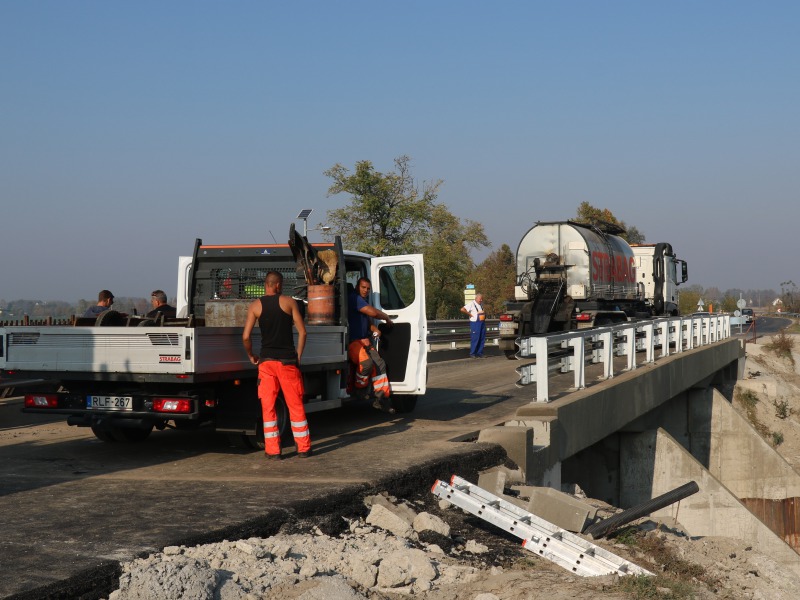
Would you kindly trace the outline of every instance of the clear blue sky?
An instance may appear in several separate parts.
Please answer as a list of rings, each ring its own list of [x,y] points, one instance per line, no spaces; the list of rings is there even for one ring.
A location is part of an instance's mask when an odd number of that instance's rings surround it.
[[[289,225],[303,207],[314,209],[309,226],[324,223],[326,211],[346,204],[346,197],[325,197],[330,181],[322,172],[337,162],[352,168],[357,160],[371,160],[379,171],[391,171],[395,156],[410,155],[417,180],[445,180],[439,198],[456,216],[481,222],[495,249],[506,242],[514,251],[520,238],[537,220],[571,219],[582,200],[610,211],[653,241],[669,241],[690,266],[690,283],[722,288],[775,288],[789,278],[799,283],[800,237],[800,126],[800,2],[642,1],[367,2],[49,1],[0,0],[0,261],[0,299],[91,300],[104,287],[121,296],[146,296],[157,287],[174,296],[178,255],[190,254],[196,237],[208,243],[251,243],[286,239]]]

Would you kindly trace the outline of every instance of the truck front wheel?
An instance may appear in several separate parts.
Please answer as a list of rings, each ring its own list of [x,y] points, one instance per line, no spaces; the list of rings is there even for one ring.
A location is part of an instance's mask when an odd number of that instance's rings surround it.
[[[414,411],[418,397],[417,395],[391,395],[391,403],[396,412],[401,413],[409,413]]]

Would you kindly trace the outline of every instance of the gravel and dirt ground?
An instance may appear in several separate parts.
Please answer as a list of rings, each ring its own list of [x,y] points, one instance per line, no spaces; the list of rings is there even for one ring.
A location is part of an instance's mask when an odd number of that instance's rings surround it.
[[[276,536],[189,547],[170,547],[157,554],[124,564],[119,588],[110,595],[111,600],[170,598],[221,600],[292,599],[309,600],[421,598],[427,600],[516,600],[546,598],[552,600],[656,598],[743,599],[786,600],[800,598],[800,578],[743,542],[726,538],[692,538],[645,518],[616,532],[613,538],[593,542],[654,572],[654,577],[579,577],[524,550],[516,539],[455,507],[443,507],[429,489],[433,482],[420,482],[420,494],[400,499],[386,495],[366,498],[364,503],[323,518],[287,522]],[[774,338],[748,344],[745,380],[734,390],[734,404],[797,470],[800,466],[800,377],[793,361],[800,358],[798,351],[779,352],[767,348]],[[408,517],[403,525],[380,519],[378,514],[387,503]],[[597,503],[609,515],[617,510]]]

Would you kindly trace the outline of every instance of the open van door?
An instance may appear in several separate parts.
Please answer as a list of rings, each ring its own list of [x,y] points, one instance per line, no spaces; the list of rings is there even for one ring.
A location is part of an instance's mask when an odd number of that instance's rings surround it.
[[[420,395],[425,393],[427,374],[427,331],[423,258],[420,254],[371,258],[372,303],[391,318],[393,325],[389,327],[381,321],[378,325],[381,332],[380,353],[385,360],[393,394],[407,394]]]

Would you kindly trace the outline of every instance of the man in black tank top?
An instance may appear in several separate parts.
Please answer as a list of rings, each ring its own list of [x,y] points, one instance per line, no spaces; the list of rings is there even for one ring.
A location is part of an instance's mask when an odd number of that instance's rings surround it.
[[[290,415],[291,427],[299,457],[311,456],[310,436],[303,404],[304,387],[299,365],[305,345],[307,333],[297,302],[293,298],[281,295],[283,278],[279,272],[270,271],[265,278],[265,295],[250,304],[243,332],[243,345],[252,363],[258,366],[258,393],[262,409],[266,458],[281,459],[280,435],[275,407],[278,392],[282,391]],[[259,356],[253,354],[251,334],[256,322],[260,326],[262,343]],[[296,349],[293,342],[292,324],[298,330],[298,340]]]

